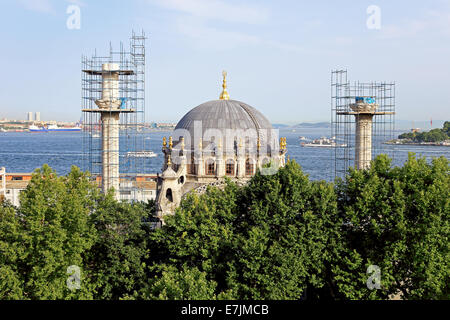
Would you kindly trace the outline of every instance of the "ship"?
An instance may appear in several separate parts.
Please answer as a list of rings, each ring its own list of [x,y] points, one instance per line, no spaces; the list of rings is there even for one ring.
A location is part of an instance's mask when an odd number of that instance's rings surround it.
[[[301,142],[301,146],[306,147],[311,147],[330,148],[343,147],[347,147],[347,144],[337,144],[334,137],[330,138],[323,137],[314,140],[310,143]]]
[[[79,132],[83,129],[78,125],[73,127],[59,127],[56,125],[51,125],[39,127],[35,125],[30,125],[29,128],[29,132]]]
[[[132,157],[147,158],[156,157],[157,155],[155,152],[151,151],[131,151],[126,153],[126,157]]]

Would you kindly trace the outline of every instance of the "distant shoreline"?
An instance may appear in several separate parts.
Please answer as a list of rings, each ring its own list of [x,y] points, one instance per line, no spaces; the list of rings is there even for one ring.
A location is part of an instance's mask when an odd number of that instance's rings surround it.
[[[390,141],[384,142],[384,144],[393,145],[402,145],[421,146],[432,146],[436,147],[437,146],[450,147],[450,143],[445,141],[435,142],[402,142],[398,140],[394,140],[396,141]]]

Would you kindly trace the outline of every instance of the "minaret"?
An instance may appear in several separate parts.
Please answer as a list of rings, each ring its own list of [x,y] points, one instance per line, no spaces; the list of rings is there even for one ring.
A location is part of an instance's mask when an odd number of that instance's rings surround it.
[[[121,100],[119,100],[119,90],[118,86],[119,82],[119,76],[118,72],[119,68],[118,64],[109,63],[102,65],[102,70],[104,73],[102,75],[102,97],[100,100],[96,100],[95,102],[99,108],[105,110],[105,112],[101,112],[102,134],[102,184],[103,192],[107,192],[110,188],[114,188],[116,198],[118,198],[120,181],[119,180],[119,113],[117,112],[108,112],[107,109],[118,109],[121,104]]]
[[[101,71],[93,70],[82,70],[84,72],[95,75],[101,75],[102,79],[102,92],[101,99],[94,101],[99,109],[83,109],[82,112],[96,112],[100,113],[100,117],[102,132],[102,192],[107,193],[109,189],[114,188],[116,200],[120,198],[120,183],[119,160],[119,133],[120,113],[126,113],[135,112],[135,109],[125,109],[125,99],[119,97],[119,75],[124,75],[126,76],[135,74],[132,70],[120,70],[119,64],[115,63],[103,63]]]
[[[378,107],[373,97],[356,97],[355,103],[349,105],[355,116],[356,123],[355,140],[355,165],[357,169],[369,169],[372,158],[372,124],[374,115],[381,113],[375,111]]]

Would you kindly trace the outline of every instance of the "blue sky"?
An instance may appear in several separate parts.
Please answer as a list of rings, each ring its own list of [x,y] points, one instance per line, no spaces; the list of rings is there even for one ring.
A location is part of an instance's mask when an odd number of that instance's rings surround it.
[[[232,99],[241,100],[260,110],[274,123],[296,123],[306,121],[330,121],[330,70],[335,69],[348,69],[350,80],[373,81],[395,81],[397,85],[397,118],[408,120],[448,120],[450,114],[450,0],[414,1],[367,1],[343,0],[339,1],[259,0],[162,0],[110,1],[21,0],[3,0],[0,28],[2,71],[0,81],[0,117],[25,119],[27,111],[40,111],[43,120],[76,120],[80,118],[80,55],[108,51],[110,40],[115,47],[122,39],[127,45],[131,31],[144,29],[147,35],[147,121],[177,121],[190,109],[206,101],[217,99],[220,93],[221,73],[224,68],[228,71],[229,92]],[[71,31],[66,27],[67,7],[72,4],[79,5],[81,12],[81,29]],[[369,16],[366,11],[370,5],[377,5],[381,11],[381,28],[377,30],[367,28],[366,23]]]

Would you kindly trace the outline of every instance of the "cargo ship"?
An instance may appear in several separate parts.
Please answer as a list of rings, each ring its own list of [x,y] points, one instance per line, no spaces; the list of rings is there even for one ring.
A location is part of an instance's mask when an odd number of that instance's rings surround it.
[[[39,127],[35,125],[31,125],[30,127],[29,125],[29,132],[79,132],[82,130],[80,126],[70,127],[59,127],[56,125],[51,125]]]

